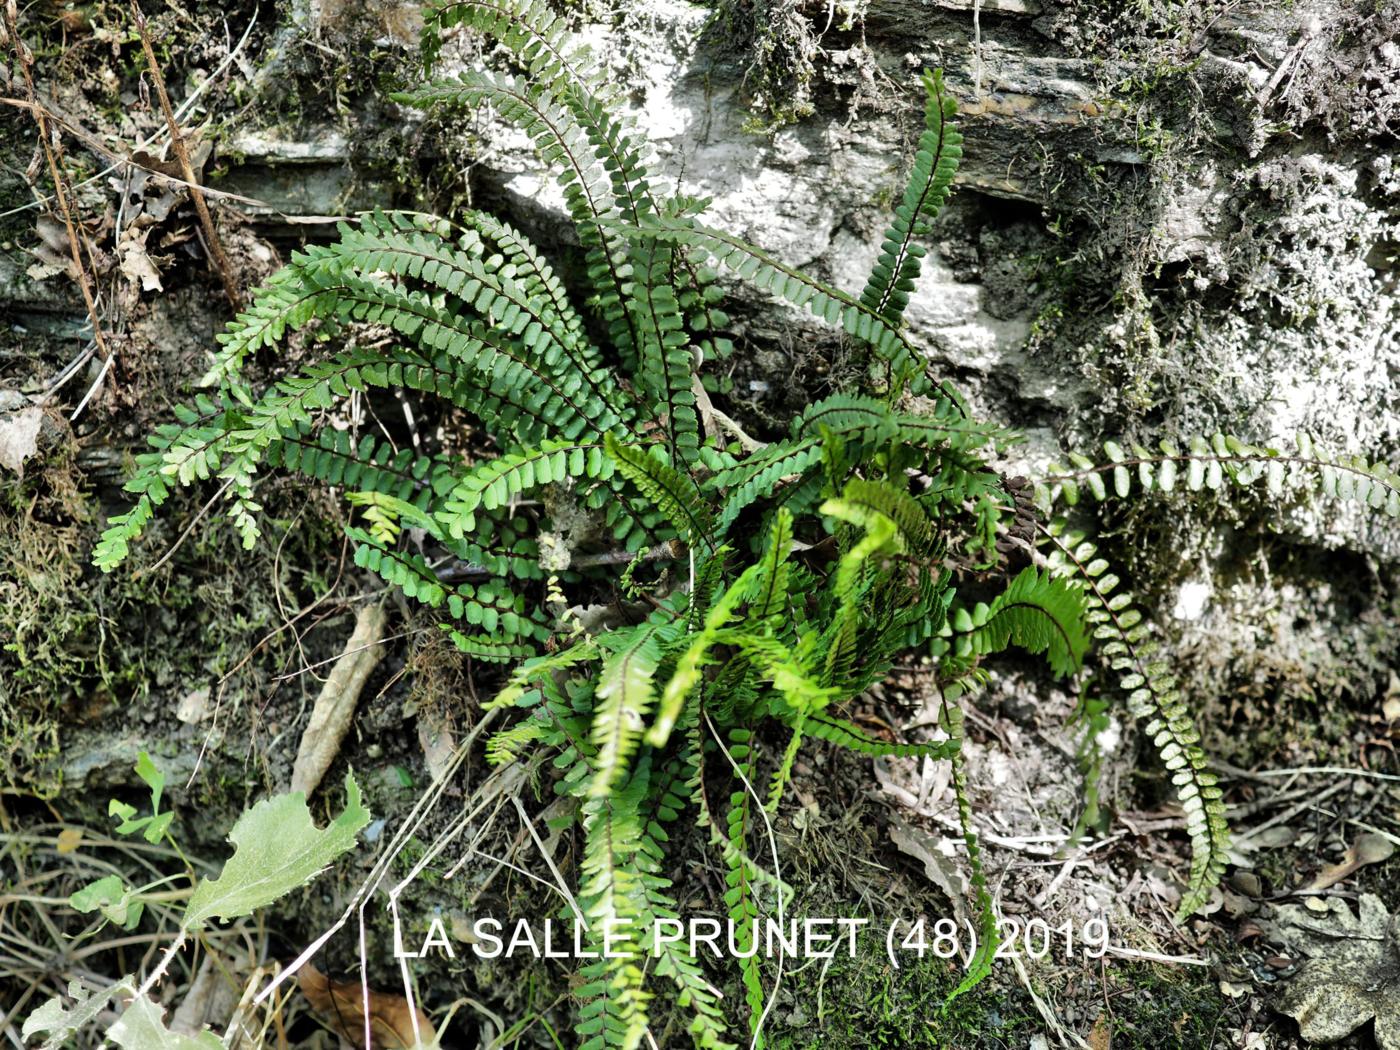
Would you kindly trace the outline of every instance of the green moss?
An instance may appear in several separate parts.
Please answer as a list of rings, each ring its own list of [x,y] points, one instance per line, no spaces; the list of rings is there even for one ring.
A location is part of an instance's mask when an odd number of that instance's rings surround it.
[[[237,541],[226,528],[206,530],[157,570],[153,564],[174,544],[182,525],[176,520],[157,529],[139,551],[143,571],[125,571],[104,577],[86,562],[103,520],[97,497],[75,463],[71,449],[61,447],[44,458],[27,461],[25,479],[0,485],[0,755],[5,771],[0,787],[42,797],[54,794],[62,784],[58,762],[61,726],[78,726],[115,717],[129,725],[149,713],[166,717],[180,695],[230,674],[222,696],[227,710],[236,710],[259,676],[256,661],[233,674],[263,633],[280,619],[277,590],[288,609],[325,588],[321,563],[329,561],[332,529],[303,521],[288,530],[279,557],[276,536],[265,543],[246,570],[234,575],[220,570],[236,559]],[[290,637],[275,639],[264,654],[275,659],[294,643]],[[187,514],[198,505],[185,499]]]
[[[770,1045],[781,1050],[884,1048],[1000,1047],[1023,1042],[1038,1026],[1028,997],[1018,989],[1008,990],[990,982],[948,1003],[948,998],[963,977],[960,967],[934,958],[905,963],[896,970],[885,957],[869,955],[870,945],[853,957],[837,957],[824,968],[821,960],[811,961],[784,979],[781,1005],[775,1008],[769,1028]]]
[[[1228,1001],[1219,990],[1217,983],[1207,968],[1132,964],[1110,970],[1110,987],[1104,990],[1113,1045],[1151,1047],[1155,1050],[1191,1050],[1218,1045],[1218,1037],[1225,1026]]]

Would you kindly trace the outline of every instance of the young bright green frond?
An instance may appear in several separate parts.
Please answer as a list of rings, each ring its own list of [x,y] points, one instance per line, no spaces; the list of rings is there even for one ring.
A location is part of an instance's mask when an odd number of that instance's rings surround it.
[[[597,750],[594,775],[589,790],[591,797],[605,797],[626,773],[628,764],[637,747],[655,699],[656,686],[653,679],[662,658],[663,646],[674,639],[681,629],[667,611],[660,611],[645,623],[631,629],[611,631],[600,637],[599,643],[606,653],[595,691],[595,704],[591,738]]]

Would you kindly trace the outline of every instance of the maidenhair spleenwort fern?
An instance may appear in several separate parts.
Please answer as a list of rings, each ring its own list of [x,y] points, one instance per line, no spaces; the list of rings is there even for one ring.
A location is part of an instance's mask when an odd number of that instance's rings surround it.
[[[611,80],[537,0],[449,0],[429,12],[424,53],[435,55],[444,28],[465,26],[502,43],[515,68],[434,81],[394,97],[420,108],[490,108],[521,127],[558,178],[581,247],[586,299],[581,307],[526,235],[488,214],[372,213],[339,227],[339,240],[297,252],[220,337],[206,392],[154,433],[127,487],[136,505],[112,521],[93,557],[105,571],[115,567],[178,486],[215,482],[246,545],[259,542],[258,485],[271,469],[303,474],[346,494],[356,564],[436,612],[453,642],[476,661],[507,665],[507,682],[492,702],[517,716],[486,745],[491,763],[551,753],[557,793],[572,799],[585,842],[577,896],[591,949],[612,948],[580,970],[577,1035],[584,1048],[641,1045],[660,989],[670,986],[698,1046],[761,1045],[777,962],[756,952],[740,961],[739,995],[723,997],[710,963],[649,932],[678,913],[665,844],[685,814],[700,823],[726,866],[723,908],[738,926],[740,955],[752,946],[751,923],[785,908],[792,895],[769,839],[798,750],[812,738],[870,755],[950,760],[986,937],[965,988],[989,969],[995,926],[969,807],[958,701],[994,653],[1013,645],[1045,656],[1053,674],[1074,675],[1094,639],[1159,746],[1185,805],[1195,853],[1184,911],[1200,901],[1222,868],[1225,825],[1184,701],[1157,660],[1140,617],[1085,539],[1046,521],[989,463],[1015,435],[972,418],[955,391],[930,377],[902,319],[925,250],[919,241],[950,190],[961,148],[952,101],[937,71],[924,75],[925,130],[875,268],[860,294],[837,289],[700,220],[705,202],[661,194],[645,141],[617,113]],[[753,441],[710,404],[704,368],[732,353],[715,265],[812,312],[864,350],[860,382],[809,406],[772,442]],[[1211,454],[1111,450],[1107,468],[1080,461],[1036,489],[1044,509],[1086,487],[1102,496],[1105,476],[1125,495],[1130,473],[1165,488],[1177,463],[1193,486],[1257,473],[1277,481],[1275,454],[1226,441]],[[945,706],[946,741],[899,740],[853,721],[850,705],[910,652],[927,658]],[[346,429],[346,401],[398,395],[441,402],[447,419],[471,419],[473,459],[414,451]],[[1323,469],[1335,490],[1391,505],[1395,476],[1348,460]],[[304,334],[303,364],[259,388],[248,372],[296,334]],[[1052,553],[1037,566],[1006,537],[1037,526]]]
[[[1211,437],[1196,436],[1181,444],[1164,438],[1155,451],[1136,443],[1103,442],[1104,460],[1097,462],[1080,453],[1070,454],[1070,466],[1052,465],[1034,484],[1034,501],[1050,521],[1036,525],[1051,571],[1081,584],[1090,601],[1088,616],[1099,655],[1116,675],[1132,714],[1141,720],[1170,775],[1183,809],[1192,846],[1192,867],[1179,913],[1187,916],[1203,905],[1228,863],[1229,837],[1221,791],[1208,767],[1190,709],[1142,613],[1092,541],[1061,517],[1052,517],[1059,503],[1074,508],[1086,490],[1100,501],[1156,492],[1219,490],[1227,484],[1249,488],[1262,480],[1269,499],[1280,500],[1292,489],[1318,490],[1327,497],[1355,503],[1400,518],[1400,475],[1384,463],[1352,455],[1329,455],[1306,433],[1298,433],[1293,449],[1252,444],[1220,432]]]

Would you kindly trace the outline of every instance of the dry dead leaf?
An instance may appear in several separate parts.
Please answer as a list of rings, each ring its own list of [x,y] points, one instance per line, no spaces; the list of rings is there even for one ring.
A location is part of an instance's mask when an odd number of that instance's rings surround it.
[[[381,641],[386,618],[383,604],[376,603],[361,608],[357,616],[355,628],[342,653],[334,665],[314,705],[310,720],[302,736],[291,779],[291,789],[310,795],[319,784],[332,763],[351,724],[358,699],[370,674],[382,655]]]
[[[1390,676],[1387,692],[1382,701],[1382,715],[1388,721],[1400,721],[1400,678],[1392,669]]]
[[[66,226],[51,216],[41,215],[35,223],[35,232],[41,242],[28,251],[37,260],[26,271],[33,280],[43,280],[60,273],[66,273],[71,277],[78,276],[72,260]]]
[[[943,855],[939,849],[940,838],[908,823],[891,812],[890,839],[899,850],[922,864],[926,877],[948,898],[959,913],[963,910],[967,886],[966,880],[959,867],[951,857]]]
[[[433,782],[439,781],[450,767],[457,745],[451,722],[440,709],[427,705],[417,712],[417,735],[424,754],[425,764]]]
[[[1323,1044],[1339,1041],[1374,1018],[1375,1040],[1381,1050],[1400,1050],[1400,914],[1391,917],[1380,899],[1370,894],[1361,896],[1356,917],[1342,901],[1335,900],[1326,921],[1291,906],[1278,907],[1278,931],[1293,938],[1310,957],[1284,988],[1280,1009],[1299,1022],[1301,1036],[1312,1042]]]
[[[141,229],[131,225],[124,232],[117,249],[120,272],[131,281],[140,283],[142,291],[159,291],[163,290],[159,272],[146,250],[146,243],[150,232],[149,228]]]
[[[365,1050],[365,999],[360,983],[333,981],[310,964],[306,964],[297,975],[301,990],[320,1019],[353,1046]],[[411,1011],[407,1000],[401,996],[369,989],[368,1008],[371,1044],[368,1050],[409,1050],[416,1045],[427,1046],[436,1041],[436,1032],[430,1020],[422,1010]],[[415,1040],[414,1013],[417,1017],[417,1040]]]
[[[194,724],[202,721],[209,716],[210,687],[205,686],[186,693],[181,699],[177,707],[176,716],[181,722],[188,724]]]
[[[1341,862],[1324,867],[1304,889],[1310,891],[1325,890],[1348,877],[1363,866],[1380,863],[1390,858],[1395,852],[1394,842],[1382,835],[1369,832],[1361,834],[1347,850]]]
[[[77,850],[83,839],[83,830],[79,828],[66,828],[57,835],[56,848],[59,854],[70,854]]]
[[[232,982],[237,968],[233,961],[208,953],[197,971],[193,981],[173,1014],[170,1025],[170,1031],[193,1036],[211,1026],[216,1029],[224,1029],[238,1004],[241,986]]]
[[[1106,1013],[1100,1015],[1093,1027],[1084,1039],[1090,1050],[1111,1050],[1112,1042],[1112,1025]]]
[[[43,410],[20,395],[15,395],[9,392],[0,392],[11,396],[0,397],[0,466],[22,477],[24,461],[36,453],[43,416]]]

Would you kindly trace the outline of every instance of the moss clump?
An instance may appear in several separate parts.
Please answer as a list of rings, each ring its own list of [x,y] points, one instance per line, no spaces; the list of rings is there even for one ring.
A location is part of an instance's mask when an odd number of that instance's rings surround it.
[[[960,1047],[969,1050],[1019,1044],[1040,1027],[1027,996],[1018,989],[1005,989],[990,981],[948,1003],[948,999],[963,977],[960,967],[936,958],[903,962],[897,970],[868,943],[852,958],[842,954],[823,967],[823,960],[812,960],[786,976],[768,1030],[770,1045],[781,1050],[920,1048]]]
[[[325,571],[331,564],[331,530],[302,522],[288,529],[279,553],[274,539],[264,545],[255,564],[235,576],[223,570],[235,561],[237,541],[227,529],[213,529],[185,545],[160,569],[153,564],[172,546],[184,525],[176,519],[156,531],[140,551],[141,570],[103,576],[88,564],[88,555],[102,523],[98,498],[70,447],[60,447],[44,458],[28,460],[24,479],[0,482],[0,741],[1,789],[44,797],[55,794],[63,782],[58,762],[61,732],[102,722],[115,728],[169,717],[182,694],[225,678],[223,700],[233,710],[259,683],[262,661],[243,662],[261,634],[280,620],[278,591],[284,608],[296,610],[306,596],[326,591]],[[272,640],[265,654],[275,660],[295,643],[289,636]]]
[[[797,0],[722,0],[708,29],[703,51],[716,56],[734,55],[747,62],[743,77],[751,112],[744,129],[757,133],[769,133],[811,115],[815,110],[813,95],[817,74],[816,61],[819,51],[818,34],[810,21],[802,16]]]
[[[1191,1050],[1218,1045],[1218,1036],[1224,1028],[1229,1005],[1208,968],[1128,964],[1109,971],[1109,987],[1105,989],[1109,1010],[1106,1027],[1111,1031],[1113,1045],[1151,1047],[1155,1050]]]

